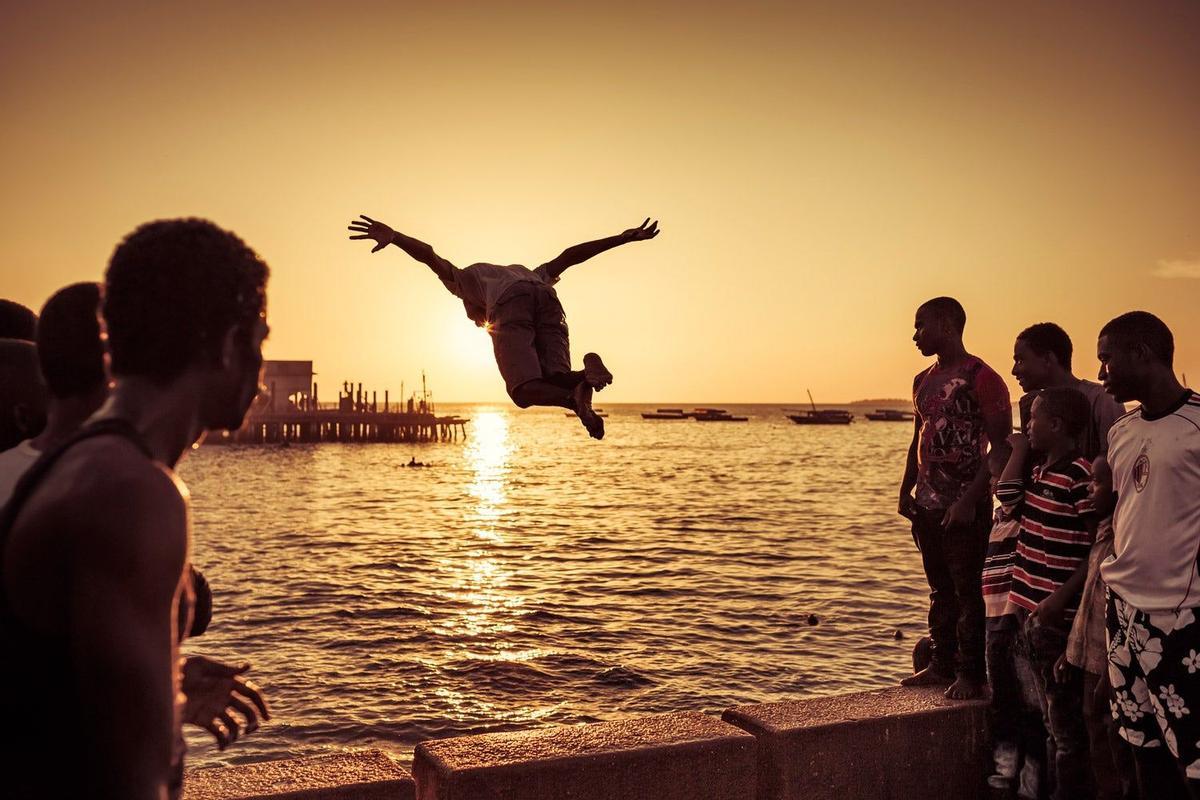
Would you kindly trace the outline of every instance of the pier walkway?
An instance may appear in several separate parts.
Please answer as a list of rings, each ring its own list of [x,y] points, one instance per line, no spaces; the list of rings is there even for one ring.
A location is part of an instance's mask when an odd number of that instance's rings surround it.
[[[334,442],[364,442],[397,443],[448,441],[466,437],[467,419],[455,416],[437,416],[431,413],[417,413],[365,410],[316,409],[304,411],[293,410],[252,412],[242,429],[222,437],[212,436],[208,441],[213,443],[260,444]]]

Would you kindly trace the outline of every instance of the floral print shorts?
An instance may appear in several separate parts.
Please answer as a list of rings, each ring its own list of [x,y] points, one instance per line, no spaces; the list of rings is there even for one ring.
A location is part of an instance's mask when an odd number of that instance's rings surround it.
[[[1110,590],[1107,597],[1106,624],[1108,639],[1108,665],[1113,694],[1112,711],[1122,737],[1135,746],[1154,747],[1165,745],[1186,770],[1188,778],[1200,779],[1200,629],[1194,609],[1149,613],[1136,609]]]

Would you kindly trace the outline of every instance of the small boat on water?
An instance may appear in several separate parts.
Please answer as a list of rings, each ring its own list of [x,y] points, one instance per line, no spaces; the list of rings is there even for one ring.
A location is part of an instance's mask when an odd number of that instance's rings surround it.
[[[875,421],[908,422],[913,421],[914,417],[913,412],[891,409],[877,409],[873,412],[864,414],[868,420]]]
[[[829,410],[811,410],[798,414],[791,414],[787,415],[790,420],[797,424],[808,425],[835,425],[850,424],[855,416],[848,411],[831,409]]]
[[[812,409],[786,415],[793,423],[805,425],[841,425],[850,424],[853,419],[854,415],[847,411],[839,409],[817,409],[810,392],[808,392]]]
[[[709,412],[707,413],[699,413],[690,415],[698,422],[747,422],[749,418],[745,416],[738,416],[732,415],[726,412]]]
[[[643,419],[654,420],[679,420],[688,419],[688,415],[684,413],[683,408],[658,408],[655,413],[646,412],[641,414]]]

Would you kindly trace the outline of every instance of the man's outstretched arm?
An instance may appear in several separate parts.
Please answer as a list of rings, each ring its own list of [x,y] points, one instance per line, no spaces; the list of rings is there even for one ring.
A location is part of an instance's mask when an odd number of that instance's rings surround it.
[[[628,242],[648,240],[657,236],[659,232],[657,219],[651,224],[649,217],[640,226],[629,229],[617,235],[584,243],[567,248],[557,257],[542,266],[552,278],[558,278],[568,267],[578,264],[614,247]]]
[[[444,282],[453,283],[456,268],[452,263],[438,255],[430,245],[396,231],[386,224],[372,219],[364,215],[360,215],[361,219],[353,221],[347,229],[359,235],[350,235],[351,240],[371,239],[378,243],[371,249],[372,254],[391,244],[398,246],[414,259],[426,265]]]

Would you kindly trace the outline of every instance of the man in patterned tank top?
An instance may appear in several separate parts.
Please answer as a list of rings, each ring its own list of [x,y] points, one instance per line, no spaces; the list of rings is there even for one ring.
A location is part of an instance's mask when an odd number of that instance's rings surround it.
[[[958,300],[940,296],[921,305],[916,312],[913,341],[924,356],[935,356],[938,361],[915,377],[913,388],[915,427],[899,495],[899,513],[909,519],[931,591],[929,621],[934,661],[926,668],[900,682],[904,685],[948,685],[947,698],[964,699],[979,696],[985,682],[985,614],[981,578],[991,519],[991,501],[986,457],[990,442],[1003,443],[1012,427],[1012,413],[1007,386],[998,374],[977,357],[967,352],[962,340],[967,316]]]

